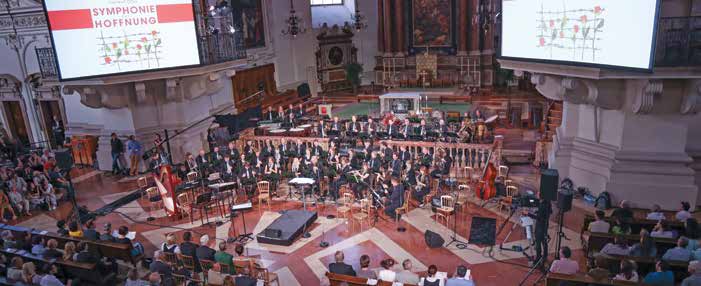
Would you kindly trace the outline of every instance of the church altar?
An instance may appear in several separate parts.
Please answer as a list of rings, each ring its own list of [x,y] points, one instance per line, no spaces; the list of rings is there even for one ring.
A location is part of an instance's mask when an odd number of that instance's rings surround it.
[[[417,92],[404,92],[400,93],[389,93],[379,96],[380,104],[380,112],[384,113],[388,111],[392,111],[396,114],[406,114],[413,110],[416,114],[420,113],[420,106],[421,94]]]

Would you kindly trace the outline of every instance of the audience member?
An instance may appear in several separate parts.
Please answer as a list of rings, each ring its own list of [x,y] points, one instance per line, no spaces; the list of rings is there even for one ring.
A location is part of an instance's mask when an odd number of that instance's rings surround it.
[[[17,245],[14,236],[10,230],[4,230],[0,235],[2,239],[3,244],[2,247],[6,249],[10,248],[17,249]]]
[[[77,253],[74,255],[73,260],[77,262],[84,263],[98,263],[99,259],[96,254],[91,253],[89,248],[89,244],[84,241],[80,241],[76,246]]]
[[[356,276],[356,272],[354,270],[352,266],[344,263],[344,253],[341,251],[336,251],[334,255],[334,260],[336,261],[330,264],[329,265],[329,271],[332,273],[352,276]]]
[[[114,242],[115,241],[115,237],[112,234],[112,228],[111,223],[105,223],[107,224],[103,225],[103,233],[99,235],[99,240],[104,241]]]
[[[661,220],[665,220],[665,216],[663,212],[662,213],[661,208],[658,204],[654,204],[652,207],[651,211],[647,214],[646,219],[651,220],[655,220],[659,221]]]
[[[35,255],[42,256],[45,249],[43,237],[39,235],[32,237],[32,244],[31,253]]]
[[[76,252],[76,246],[74,242],[66,242],[64,246],[64,248],[62,258],[65,261],[72,261],[74,256]]]
[[[611,229],[611,232],[615,235],[626,235],[631,234],[630,219],[624,217],[618,216],[620,217],[615,217],[614,225]]]
[[[171,266],[166,263],[164,259],[165,259],[162,251],[157,249],[154,253],[154,261],[150,264],[149,269],[152,272],[154,272],[164,276],[166,279],[170,279],[172,276],[172,271],[173,273]]]
[[[587,273],[587,275],[595,280],[599,281],[603,280],[608,279],[610,275],[610,271],[608,270],[607,265],[606,257],[602,256],[595,256],[594,259],[594,264],[591,268]]]
[[[62,286],[66,285],[62,281],[58,279],[57,274],[59,273],[58,266],[53,263],[45,264],[42,268],[42,276],[40,280],[40,286]],[[71,281],[68,281],[69,286]]]
[[[638,282],[639,279],[636,270],[636,266],[632,261],[625,259],[620,261],[620,273],[616,275],[613,279],[616,280],[632,282]]]
[[[688,238],[681,236],[677,241],[677,246],[673,248],[666,251],[662,258],[663,260],[668,261],[689,261],[692,257],[692,253],[687,248],[688,242]]]
[[[648,231],[643,228],[640,232],[640,242],[632,246],[630,253],[631,256],[644,257],[657,257],[657,249],[655,244]]]
[[[626,200],[622,200],[619,205],[619,208],[614,209],[612,213],[611,217],[616,218],[616,219],[621,218],[627,221],[632,220],[634,215],[632,210],[630,207],[630,203]]]
[[[41,279],[41,276],[37,275],[36,271],[36,267],[34,263],[32,262],[27,262],[22,265],[22,282],[29,284],[39,284]]]
[[[689,202],[683,201],[685,202],[681,202],[681,209],[675,214],[675,218],[679,221],[686,221],[687,219],[692,217],[690,212],[691,206]]]
[[[579,264],[575,261],[570,258],[572,253],[570,248],[566,246],[562,246],[560,250],[560,259],[553,261],[550,268],[550,272],[571,275],[577,273],[579,270]]]
[[[370,256],[365,254],[360,256],[359,262],[360,268],[357,273],[358,278],[359,277],[371,279],[377,279],[377,277],[376,272],[370,269],[369,270],[370,260]]]
[[[16,256],[12,258],[10,262],[10,266],[7,270],[7,278],[10,280],[14,281],[18,281],[22,280],[22,267],[24,263],[23,259],[18,256]]]
[[[436,265],[430,265],[428,268],[426,277],[422,277],[419,283],[419,285],[424,286],[444,286],[444,282],[443,280],[436,277],[437,269]]]
[[[453,278],[448,279],[445,284],[445,286],[475,286],[474,282],[470,279],[470,276],[467,269],[464,265],[461,265],[457,267],[456,274]]]
[[[393,259],[389,258],[384,260],[380,262],[380,264],[382,268],[377,275],[379,280],[384,281],[390,282],[394,282],[396,278],[396,274],[397,273],[390,269],[394,266],[395,263]]]
[[[216,262],[221,264],[222,265],[227,265],[230,272],[229,274],[233,274],[234,267],[233,260],[233,255],[230,254],[226,252],[226,241],[223,241],[219,242],[218,247],[219,251],[216,252],[214,256]]]
[[[661,260],[657,260],[655,268],[655,272],[651,272],[647,274],[643,280],[643,283],[647,285],[662,286],[674,286],[674,273],[669,270],[669,266],[667,262]]]
[[[204,235],[200,237],[200,246],[195,250],[198,260],[208,260],[212,261],[215,259],[214,256],[216,252],[216,251],[208,246],[209,241],[209,237],[208,235]]]
[[[589,223],[588,229],[590,232],[603,233],[608,233],[610,228],[610,224],[609,223],[605,221],[605,215],[604,211],[600,210],[597,210],[595,216],[595,221]]]
[[[234,281],[236,286],[253,286],[257,285],[257,280],[250,276],[250,269],[248,268],[243,268],[242,273],[240,273],[235,277]]]
[[[58,242],[54,239],[49,239],[47,242],[47,247],[44,251],[43,253],[43,257],[47,259],[57,259],[62,257],[63,256],[62,252],[57,249],[58,245]]]
[[[651,233],[651,237],[660,238],[675,238],[676,234],[672,231],[669,228],[666,222],[662,221],[659,221],[654,227],[652,232]]]
[[[688,239],[688,243],[687,247],[691,252],[699,248],[699,240],[700,232],[699,225],[698,221],[694,218],[690,218],[685,221],[685,235]]]
[[[615,235],[613,243],[608,243],[602,248],[600,252],[604,254],[611,255],[630,255],[630,248],[627,244],[626,239],[621,235]]]
[[[234,277],[229,275],[228,275],[224,278],[223,285],[224,286],[235,286],[234,279]]]
[[[95,225],[93,220],[91,220],[86,223],[86,228],[83,232],[83,238],[86,239],[94,241],[98,240],[100,238],[100,234],[95,229]]]
[[[166,253],[180,253],[179,245],[177,243],[175,234],[171,233],[166,236],[166,241],[161,244],[160,250]]]
[[[142,254],[144,250],[142,245],[138,242],[133,242],[126,236],[129,234],[129,230],[127,226],[120,226],[118,229],[118,236],[119,237],[115,238],[115,242],[120,243],[132,245],[132,256],[136,256]]]
[[[63,220],[58,220],[56,224],[58,230],[57,231],[58,234],[62,236],[68,236],[69,232],[68,231],[65,227],[65,221]]]
[[[133,268],[131,268],[128,272],[126,281],[125,282],[124,286],[144,286],[148,284],[146,281],[140,279],[139,276],[137,269]]]
[[[148,277],[149,281],[149,286],[162,286],[161,283],[162,282],[161,279],[160,275],[156,272],[152,272]]]
[[[682,281],[681,286],[696,286],[701,285],[701,262],[697,261],[693,261],[691,262],[690,262],[688,267],[688,271],[690,275]]]
[[[419,276],[411,271],[413,266],[411,260],[407,259],[402,262],[402,266],[403,270],[398,272],[396,275],[396,282],[398,282],[406,284],[413,284],[415,285],[419,283]]]

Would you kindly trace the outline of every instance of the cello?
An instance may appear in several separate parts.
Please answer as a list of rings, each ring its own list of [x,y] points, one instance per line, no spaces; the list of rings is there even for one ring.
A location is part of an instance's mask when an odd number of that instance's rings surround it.
[[[495,165],[491,161],[491,156],[493,152],[490,152],[487,159],[487,164],[483,172],[482,177],[481,184],[477,190],[476,196],[483,200],[486,200],[496,196],[495,180],[497,176],[497,171]]]

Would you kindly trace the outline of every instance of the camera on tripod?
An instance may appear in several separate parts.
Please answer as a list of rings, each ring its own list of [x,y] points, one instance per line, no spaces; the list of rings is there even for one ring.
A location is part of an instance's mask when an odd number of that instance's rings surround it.
[[[539,200],[535,195],[529,194],[525,194],[527,195],[522,195],[513,199],[512,206],[514,208],[533,208],[538,207]]]

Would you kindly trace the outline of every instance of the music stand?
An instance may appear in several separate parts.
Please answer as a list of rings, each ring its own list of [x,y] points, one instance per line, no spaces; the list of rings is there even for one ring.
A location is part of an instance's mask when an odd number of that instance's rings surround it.
[[[234,214],[236,211],[240,211],[241,213],[242,220],[243,224],[243,234],[238,235],[236,238],[230,238],[226,241],[229,243],[238,242],[244,244],[249,240],[253,240],[252,235],[252,233],[248,233],[246,227],[245,219],[245,215],[244,210],[246,209],[234,210],[232,208],[231,222],[235,218]]]

